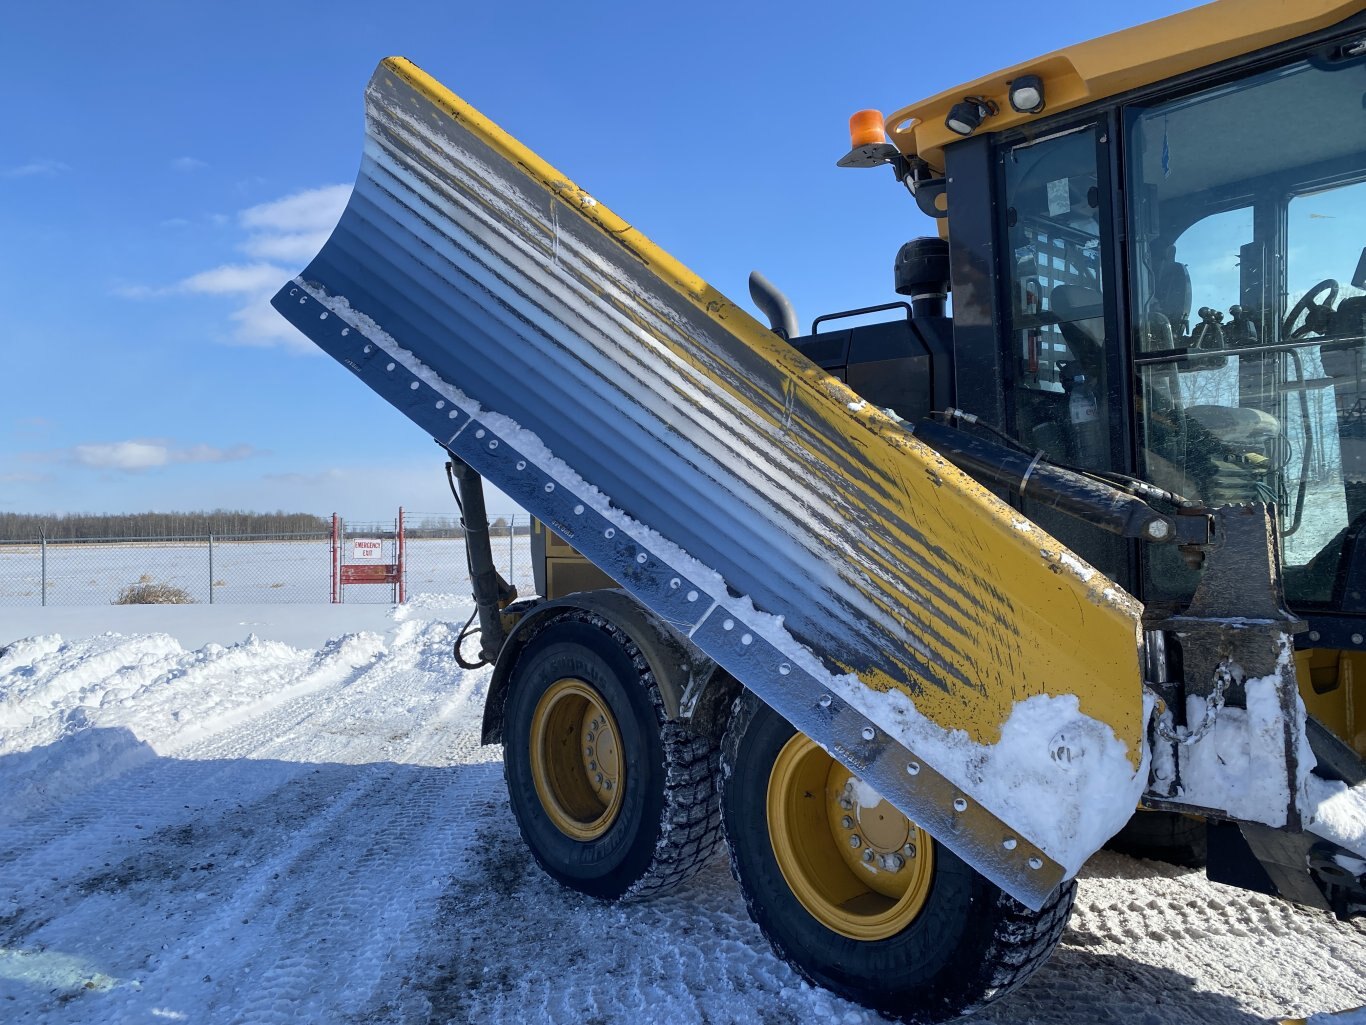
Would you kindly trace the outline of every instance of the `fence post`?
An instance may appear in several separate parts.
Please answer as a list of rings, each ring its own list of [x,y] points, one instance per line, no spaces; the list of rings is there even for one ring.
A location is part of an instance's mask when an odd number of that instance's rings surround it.
[[[340,525],[338,515],[334,512],[332,519],[332,525],[330,545],[330,577],[331,603],[335,604],[340,602],[338,561],[339,563],[339,541]]]
[[[507,580],[510,585],[513,581],[514,573],[514,553],[515,523],[516,519],[515,514],[510,514],[508,521],[508,541],[509,571]]]
[[[209,604],[214,604],[214,536],[211,531],[208,536],[208,557],[209,579]]]
[[[41,605],[46,607],[47,577],[47,551],[45,531],[40,529],[40,547],[41,559],[40,592]]]

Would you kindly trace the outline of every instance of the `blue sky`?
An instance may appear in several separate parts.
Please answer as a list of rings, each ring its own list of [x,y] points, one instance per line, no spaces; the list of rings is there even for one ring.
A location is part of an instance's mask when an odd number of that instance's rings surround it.
[[[543,4],[195,3],[10,4],[0,39],[0,366],[0,511],[55,512],[232,508],[297,510],[367,519],[392,516],[394,509],[449,512],[440,452],[418,429],[285,326],[264,303],[275,287],[302,268],[336,219],[360,160],[363,85],[382,56],[406,55],[488,114],[722,290],[745,300],[747,272],[759,267],[794,299],[803,324],[819,313],[892,300],[891,263],[900,242],[933,231],[886,169],[850,172],[833,166],[847,148],[846,117],[861,106],[890,109],[1047,50],[1196,5],[1165,0],[1123,5],[1057,0],[1048,4]]]

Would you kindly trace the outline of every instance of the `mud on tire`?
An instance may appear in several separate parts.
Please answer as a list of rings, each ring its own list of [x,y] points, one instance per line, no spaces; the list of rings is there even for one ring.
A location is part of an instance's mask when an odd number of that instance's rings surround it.
[[[596,613],[576,609],[552,620],[525,644],[511,675],[505,709],[504,768],[511,804],[525,841],[541,867],[564,886],[600,899],[638,899],[664,892],[691,877],[712,854],[720,838],[719,797],[715,783],[718,755],[714,742],[668,720],[657,685],[644,656],[624,632]],[[567,733],[579,707],[583,703],[585,720],[611,718],[618,793],[595,790],[603,812],[590,802],[595,786],[591,772],[586,781],[576,779],[568,744],[577,752],[581,736],[543,737],[540,757],[532,757],[536,723]],[[534,761],[539,761],[540,791]]]
[[[750,693],[738,699],[722,746],[723,820],[734,875],[741,887],[747,908],[778,956],[809,981],[863,1005],[908,1022],[945,1022],[979,1009],[1019,985],[1047,960],[1063,933],[1075,895],[1075,882],[1062,885],[1039,912],[1031,911],[982,877],[946,848],[933,841],[933,874],[922,906],[908,926],[886,939],[854,940],[827,927],[807,910],[784,877],[767,822],[767,790],[776,759],[795,734],[794,728]]]

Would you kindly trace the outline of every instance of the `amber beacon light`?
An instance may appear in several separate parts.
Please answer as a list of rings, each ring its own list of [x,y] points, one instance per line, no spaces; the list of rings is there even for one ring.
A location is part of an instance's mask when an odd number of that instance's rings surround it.
[[[864,109],[856,112],[850,116],[849,125],[851,148],[881,144],[886,141],[883,116],[878,109]]]

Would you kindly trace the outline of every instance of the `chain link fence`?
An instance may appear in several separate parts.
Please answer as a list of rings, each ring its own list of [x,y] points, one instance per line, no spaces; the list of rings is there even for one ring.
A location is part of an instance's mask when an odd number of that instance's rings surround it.
[[[129,588],[145,586],[178,592],[187,602],[232,604],[327,603],[333,598],[334,556],[347,560],[347,543],[358,538],[378,538],[383,542],[381,560],[393,560],[396,554],[396,523],[383,524],[347,523],[336,543],[331,533],[245,535],[0,541],[0,606],[41,605],[79,606],[117,603]],[[429,593],[468,595],[470,583],[463,531],[447,518],[408,515],[404,546],[404,577],[408,597]],[[525,517],[496,517],[490,526],[495,564],[523,595],[534,593],[529,520]],[[348,584],[338,589],[338,599],[347,603],[394,601],[393,586],[381,584]]]

